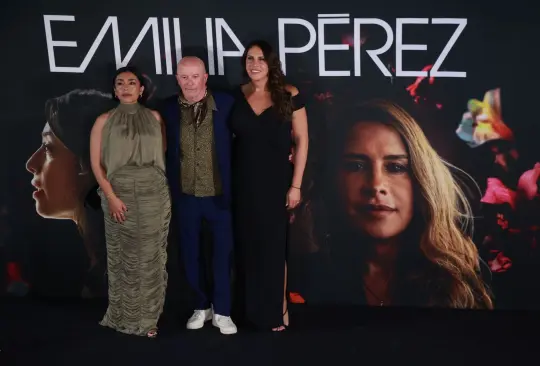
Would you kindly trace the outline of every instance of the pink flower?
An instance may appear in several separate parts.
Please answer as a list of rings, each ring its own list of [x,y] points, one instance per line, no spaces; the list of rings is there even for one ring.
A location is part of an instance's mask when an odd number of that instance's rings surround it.
[[[487,179],[487,188],[485,193],[481,200],[482,203],[495,204],[501,204],[508,203],[514,210],[515,206],[516,196],[516,192],[508,188],[503,184],[501,180],[492,177]]]
[[[505,272],[509,270],[512,266],[512,262],[510,258],[506,257],[502,251],[495,251],[491,251],[493,255],[494,254],[497,253],[496,256],[493,260],[489,261],[488,262],[490,268],[492,272],[499,273]]]
[[[540,177],[540,163],[536,163],[533,169],[527,171],[519,178],[517,187],[520,198],[523,197],[528,200],[532,200],[539,194],[538,189],[538,181]]]

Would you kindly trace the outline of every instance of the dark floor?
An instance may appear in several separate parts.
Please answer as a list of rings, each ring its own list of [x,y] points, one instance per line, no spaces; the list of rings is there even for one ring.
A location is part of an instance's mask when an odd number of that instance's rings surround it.
[[[291,322],[295,325],[284,334],[258,333],[242,329],[234,336],[223,336],[209,325],[200,331],[187,331],[182,327],[187,315],[168,310],[163,319],[158,340],[124,335],[101,327],[97,324],[104,310],[104,303],[67,301],[2,300],[0,307],[0,366],[31,365],[93,365],[98,366],[119,365],[293,365],[395,365],[497,365],[501,364],[536,365],[540,354],[540,313],[475,312],[383,309],[330,309],[297,305],[291,308]]]

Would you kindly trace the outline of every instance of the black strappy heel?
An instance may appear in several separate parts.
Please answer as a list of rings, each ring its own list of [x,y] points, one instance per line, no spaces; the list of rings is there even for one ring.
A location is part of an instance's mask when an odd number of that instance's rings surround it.
[[[285,323],[282,319],[282,323],[279,327],[275,328],[274,332],[283,332],[289,329],[289,324],[285,324]],[[288,314],[288,307],[283,314],[283,317]],[[276,329],[279,328],[284,328],[280,330],[278,330]]]
[[[284,322],[282,318],[282,324],[279,326],[275,328],[272,328],[272,331],[278,333],[286,331],[288,329],[289,325]],[[283,314],[283,318],[287,313],[288,315],[288,307]],[[280,329],[278,328],[284,328],[282,329],[278,330]]]

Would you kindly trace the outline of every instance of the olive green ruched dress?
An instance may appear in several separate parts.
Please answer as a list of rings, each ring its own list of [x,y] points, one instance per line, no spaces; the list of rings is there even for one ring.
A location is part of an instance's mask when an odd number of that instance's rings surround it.
[[[100,324],[124,333],[145,336],[151,329],[156,329],[159,318],[163,310],[168,276],[166,269],[167,253],[167,241],[171,212],[170,195],[165,170],[163,142],[160,123],[148,109],[139,104],[121,104],[112,111],[102,130],[102,163],[115,194],[127,206],[126,221],[117,224],[109,214],[108,200],[100,189],[102,206],[105,216],[105,221],[109,290],[109,304],[105,315]]]

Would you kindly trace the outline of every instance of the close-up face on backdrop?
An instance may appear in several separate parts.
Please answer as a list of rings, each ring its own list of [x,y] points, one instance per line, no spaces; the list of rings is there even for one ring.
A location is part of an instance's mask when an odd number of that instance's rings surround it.
[[[79,193],[79,175],[80,169],[79,160],[55,135],[47,122],[42,133],[42,144],[34,153],[27,162],[26,166],[28,171],[33,175],[32,184],[35,189],[33,193],[33,197],[35,201],[37,213],[44,218],[65,219],[73,219],[77,204]]]
[[[407,227],[412,220],[413,212],[413,187],[407,150],[399,134],[392,128],[381,123],[370,121],[362,121],[355,124],[349,132],[344,146],[339,174],[339,190],[342,196],[342,203],[351,226],[364,235],[380,240],[389,239],[400,235]]]

